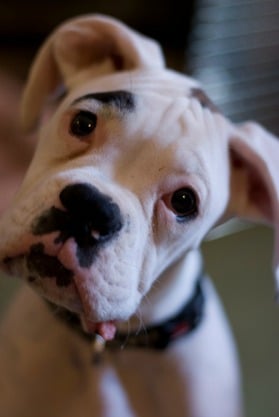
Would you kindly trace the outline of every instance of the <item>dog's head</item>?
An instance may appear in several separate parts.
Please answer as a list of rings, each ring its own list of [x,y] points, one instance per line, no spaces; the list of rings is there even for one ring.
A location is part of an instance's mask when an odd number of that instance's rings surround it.
[[[39,143],[27,175],[12,205],[0,223],[0,256],[3,267],[12,273],[23,277],[46,298],[81,315],[90,331],[96,328],[95,323],[125,320],[135,312],[142,299],[164,270],[184,253],[198,247],[204,236],[221,218],[237,215],[269,222],[278,227],[279,219],[278,201],[279,145],[274,137],[255,124],[235,126],[219,113],[194,80],[165,68],[160,48],[156,43],[140,35],[113,19],[101,16],[86,16],[69,21],[57,29],[44,44],[32,68],[23,99],[23,123],[27,129],[39,123]],[[278,257],[279,244],[277,238],[276,251]]]

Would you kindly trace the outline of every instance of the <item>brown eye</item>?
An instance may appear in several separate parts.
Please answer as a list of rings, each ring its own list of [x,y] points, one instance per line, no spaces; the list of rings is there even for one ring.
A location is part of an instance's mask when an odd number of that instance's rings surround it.
[[[195,216],[198,212],[198,208],[197,199],[195,192],[190,188],[183,188],[174,192],[171,198],[170,202],[172,209],[177,216],[177,219],[182,221],[187,219],[187,218]]]
[[[73,118],[70,125],[70,129],[69,129],[71,134],[77,137],[84,137],[90,135],[94,130],[97,124],[97,118],[96,114],[93,113],[88,111],[79,111]]]

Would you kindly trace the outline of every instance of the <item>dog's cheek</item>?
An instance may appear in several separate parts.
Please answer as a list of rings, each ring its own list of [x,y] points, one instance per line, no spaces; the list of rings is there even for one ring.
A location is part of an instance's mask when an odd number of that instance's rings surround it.
[[[89,320],[96,321],[119,320],[126,320],[133,314],[139,302],[139,296],[135,282],[134,272],[122,262],[115,262],[109,267],[104,267],[102,258],[89,270],[84,272],[82,277],[80,276],[74,278],[82,304],[84,313]],[[109,257],[104,256],[103,259],[107,264]]]
[[[153,223],[153,236],[154,244],[156,247],[159,260],[156,262],[165,264],[171,257],[173,252],[179,252],[179,249],[184,250],[192,244],[193,233],[191,233],[192,226],[191,221],[187,222],[178,222],[174,213],[168,209],[163,201],[159,200],[156,205],[154,213]]]
[[[126,231],[121,232],[113,241],[106,243],[97,250],[92,263],[86,267],[80,265],[79,259],[77,255],[77,244],[72,240],[67,242],[59,252],[59,258],[61,262],[68,270],[73,271],[73,280],[84,311],[85,317],[90,321],[103,321],[119,319],[128,319],[134,312],[137,307],[141,297],[138,288],[141,275],[143,256],[142,241],[138,237],[140,233],[132,233],[133,228],[130,224]]]

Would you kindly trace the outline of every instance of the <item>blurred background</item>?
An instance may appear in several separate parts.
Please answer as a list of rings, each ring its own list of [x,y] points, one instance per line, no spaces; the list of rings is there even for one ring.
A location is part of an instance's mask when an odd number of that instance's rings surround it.
[[[224,113],[237,122],[249,119],[257,120],[279,135],[279,70],[279,0],[188,0],[184,2],[172,0],[95,0],[32,2],[17,0],[0,3],[0,213],[4,211],[19,183],[31,157],[35,139],[21,134],[15,121],[17,116],[20,90],[35,52],[51,30],[63,20],[76,15],[95,12],[108,14],[118,18],[138,30],[158,40],[162,45],[170,67],[194,76],[202,81],[206,91]],[[279,417],[279,323],[278,306],[275,302],[274,286],[271,266],[272,260],[273,234],[268,228],[241,224],[237,224],[230,228],[224,228],[218,236],[212,236],[202,245],[207,268],[221,295],[236,338],[243,372],[245,405],[248,417]],[[0,280],[0,311],[2,317],[18,286],[18,282],[2,276]]]

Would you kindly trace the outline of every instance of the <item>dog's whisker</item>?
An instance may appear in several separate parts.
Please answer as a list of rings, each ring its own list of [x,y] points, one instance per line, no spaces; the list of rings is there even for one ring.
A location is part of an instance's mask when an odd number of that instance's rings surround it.
[[[138,335],[141,331],[146,332],[146,327],[143,317],[141,313],[141,310],[139,309],[136,315],[138,319],[138,329],[136,331],[136,335]]]
[[[121,345],[121,350],[124,350],[128,342],[130,334],[131,334],[131,327],[130,318],[127,322],[127,335],[126,339]]]

